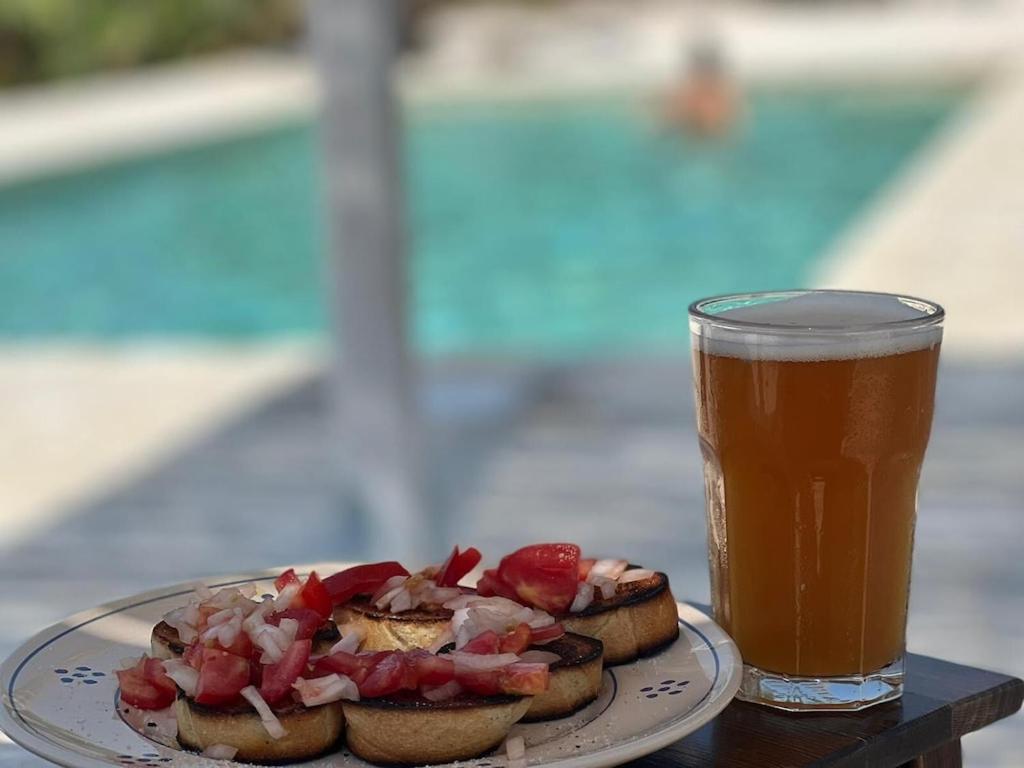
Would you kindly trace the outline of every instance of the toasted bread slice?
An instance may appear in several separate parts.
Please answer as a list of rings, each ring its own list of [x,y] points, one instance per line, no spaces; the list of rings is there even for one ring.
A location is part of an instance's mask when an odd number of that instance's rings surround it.
[[[334,620],[339,625],[353,624],[362,628],[366,634],[361,646],[362,651],[409,650],[431,646],[448,628],[453,615],[453,611],[440,607],[424,607],[398,613],[376,609],[365,596],[359,596],[334,610]]]
[[[577,711],[596,699],[601,690],[603,669],[603,643],[599,640],[574,633],[568,633],[562,637],[535,649],[557,653],[562,659],[549,665],[549,686],[547,691],[534,697],[530,707],[522,720],[528,722],[565,717]]]
[[[609,665],[625,663],[655,652],[673,642],[679,635],[677,607],[666,574],[658,572],[649,578],[618,585],[616,595],[607,599],[599,597],[583,611],[557,617],[568,631],[599,639],[604,643],[604,664]]]
[[[525,715],[531,704],[531,697],[509,696],[461,696],[447,701],[430,702],[418,697],[401,697],[342,702],[347,726],[347,743],[350,750],[360,758],[374,763],[391,764],[418,764],[441,763],[475,758],[497,747],[507,736],[511,727]]]
[[[227,745],[238,749],[235,759],[241,762],[264,763],[292,762],[311,758],[330,751],[344,734],[344,721],[341,701],[309,708],[297,703],[275,713],[286,731],[285,736],[276,740],[268,734],[255,710],[247,706],[224,708],[212,708],[201,705],[179,693],[175,708],[178,726],[178,741],[184,748],[201,751],[215,744]]]
[[[181,641],[178,631],[162,620],[153,629],[151,635],[151,657],[161,659],[168,659],[180,657],[185,652],[186,644]],[[313,638],[313,654],[325,654],[341,637],[337,626],[328,619],[318,630]]]

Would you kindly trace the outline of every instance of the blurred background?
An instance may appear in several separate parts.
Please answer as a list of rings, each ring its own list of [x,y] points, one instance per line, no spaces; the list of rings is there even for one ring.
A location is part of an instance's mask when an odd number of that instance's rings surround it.
[[[811,285],[901,291],[944,303],[948,313],[934,431],[922,481],[909,640],[912,651],[1024,675],[1024,472],[1024,319],[1017,307],[1024,271],[1024,2],[777,2],[350,0],[0,0],[0,581],[0,658],[38,629],[84,607],[169,582],[277,564],[401,555],[411,566],[440,560],[452,542],[480,547],[488,558],[530,541],[566,539],[665,569],[681,598],[708,600],[701,469],[694,428],[686,306],[714,293]],[[1024,723],[1018,716],[964,741],[971,766],[1020,766]],[[0,736],[0,766],[31,760]]]

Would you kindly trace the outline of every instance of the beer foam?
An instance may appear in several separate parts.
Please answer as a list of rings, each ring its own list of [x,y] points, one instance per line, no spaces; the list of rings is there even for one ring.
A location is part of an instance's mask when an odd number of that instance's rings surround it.
[[[753,360],[805,361],[850,359],[886,356],[930,348],[941,342],[942,330],[937,317],[926,310],[929,305],[916,300],[881,294],[836,292],[803,294],[732,307],[710,314],[724,325],[698,321],[691,322],[694,347],[710,354]],[[753,322],[766,327],[757,328],[741,325]],[[919,325],[908,321],[920,320]]]

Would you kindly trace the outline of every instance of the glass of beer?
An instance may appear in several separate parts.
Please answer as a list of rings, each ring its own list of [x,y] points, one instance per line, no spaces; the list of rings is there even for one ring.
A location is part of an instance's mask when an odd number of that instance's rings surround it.
[[[690,308],[698,430],[704,465],[711,587],[715,618],[737,642],[745,663],[740,698],[788,710],[855,710],[898,697],[902,694],[905,637],[918,480],[930,432],[944,312],[936,303],[903,296],[851,291],[786,291],[716,297],[695,302]]]

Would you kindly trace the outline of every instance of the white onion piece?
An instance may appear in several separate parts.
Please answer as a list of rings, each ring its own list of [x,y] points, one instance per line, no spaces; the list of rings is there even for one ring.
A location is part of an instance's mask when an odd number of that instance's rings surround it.
[[[618,582],[619,584],[623,584],[648,579],[656,575],[653,570],[639,568],[637,569],[628,570],[619,577]]]
[[[552,664],[562,660],[558,654],[548,651],[530,649],[520,655],[521,662]]]
[[[611,599],[616,595],[617,589],[617,582],[610,580],[600,583],[600,589],[603,599]]]
[[[375,605],[386,595],[399,587],[403,586],[408,577],[400,575],[395,575],[386,580],[371,597],[370,602]]]
[[[194,600],[190,600],[183,610],[183,617],[185,621],[194,626],[198,626],[201,620],[201,615],[198,602]]]
[[[251,635],[256,628],[265,624],[265,617],[273,611],[273,599],[267,598],[262,601],[247,617],[243,622],[243,630]]]
[[[232,760],[238,752],[237,748],[224,744],[213,744],[201,752],[201,756],[213,759]]]
[[[292,686],[299,694],[302,702],[305,706],[310,707],[321,705],[341,700],[358,701],[359,695],[358,688],[349,677],[335,673],[327,676],[310,680],[306,680],[301,677],[297,678]]]
[[[187,696],[195,696],[198,680],[198,671],[179,659],[167,659],[163,664],[165,672]]]
[[[214,594],[210,588],[204,584],[199,582],[192,583],[192,586],[194,591],[200,602],[204,602],[212,598]]]
[[[577,593],[569,609],[571,613],[580,612],[587,608],[594,600],[594,586],[586,582],[579,582],[577,586]]]
[[[602,559],[596,561],[588,574],[587,579],[590,583],[597,583],[593,580],[600,577],[612,579],[616,579],[628,568],[628,561],[623,559]]]
[[[479,654],[456,651],[447,655],[454,663],[457,675],[460,671],[483,671],[501,668],[517,662],[520,658],[515,654],[511,653],[493,654]]]
[[[390,600],[391,611],[395,613],[399,613],[410,610],[414,607],[413,602],[413,595],[409,590],[403,587],[399,589],[397,594]]]
[[[536,629],[551,625],[555,623],[554,617],[544,611],[537,609],[533,609],[533,617],[527,622],[530,627]]]
[[[273,604],[273,608],[275,612],[283,611],[288,609],[301,589],[303,585],[294,582],[286,585],[279,593]]]
[[[527,764],[526,757],[525,742],[522,736],[514,736],[508,738],[506,742],[507,768],[526,768]]]
[[[241,695],[255,708],[258,713],[266,731],[273,739],[279,739],[286,735],[286,731],[267,703],[263,698],[255,687],[250,685],[244,688],[240,691]]]
[[[357,652],[366,635],[366,631],[363,627],[355,625],[347,625],[341,629],[342,631],[342,638],[330,649],[329,654],[333,654],[339,652],[349,653],[353,654]]]
[[[257,589],[255,583],[249,583],[240,586],[237,588],[240,594],[247,599],[251,599],[255,597],[257,593]]]
[[[463,691],[462,687],[456,680],[452,680],[447,683],[437,686],[424,686],[421,691],[424,698],[430,701],[435,702],[448,700],[457,696]]]
[[[299,624],[297,620],[289,618],[283,618],[280,621],[278,626],[282,633],[287,637],[289,645],[294,642],[299,628]]]
[[[209,616],[207,620],[207,626],[214,626],[219,625],[231,620],[236,614],[234,609],[230,608],[225,608]]]
[[[263,664],[275,663],[281,660],[283,653],[289,642],[279,628],[268,624],[263,624],[250,634],[251,641],[263,652],[259,662]]]

